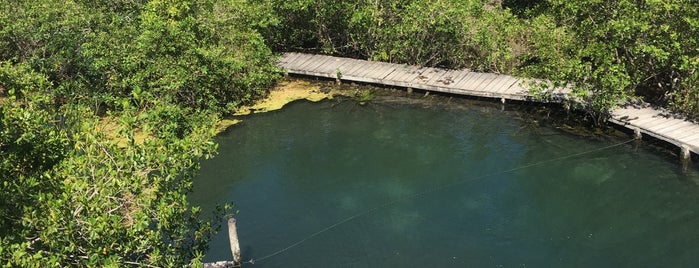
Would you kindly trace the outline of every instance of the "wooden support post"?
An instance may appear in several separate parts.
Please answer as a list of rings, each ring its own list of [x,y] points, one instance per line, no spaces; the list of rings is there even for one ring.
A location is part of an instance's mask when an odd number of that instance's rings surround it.
[[[636,127],[633,128],[634,134],[634,139],[639,140],[643,139],[642,138],[642,134],[640,128]]]
[[[239,244],[236,225],[236,221],[233,217],[228,220],[228,226],[230,246],[233,257],[233,260],[235,267],[242,267],[241,258],[240,246]]]
[[[407,93],[410,94],[414,93],[413,92],[413,88],[412,87],[408,87],[407,89]]]
[[[501,97],[501,110],[504,111],[505,111],[505,107],[506,99],[503,97]]]
[[[689,162],[691,159],[691,152],[687,146],[684,145],[679,148],[681,148],[680,153],[680,158],[682,162]]]

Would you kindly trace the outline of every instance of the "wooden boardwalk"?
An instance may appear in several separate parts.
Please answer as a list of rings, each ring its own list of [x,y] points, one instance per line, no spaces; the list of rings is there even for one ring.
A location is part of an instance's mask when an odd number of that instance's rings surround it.
[[[468,70],[455,70],[414,66],[361,60],[320,55],[297,53],[284,53],[278,62],[279,66],[287,70],[289,74],[305,75],[350,81],[394,86],[438,92],[481,97],[495,98],[503,100],[540,101],[529,93],[525,79],[504,75],[485,73],[472,72]],[[690,152],[699,153],[699,125],[675,117],[662,111],[651,108],[646,105],[638,105],[638,107],[624,107],[613,110],[611,122],[633,130],[639,135],[646,134],[675,145],[682,149],[680,153],[683,159],[689,159]],[[553,91],[549,102],[561,102],[568,99],[568,89],[558,89]]]

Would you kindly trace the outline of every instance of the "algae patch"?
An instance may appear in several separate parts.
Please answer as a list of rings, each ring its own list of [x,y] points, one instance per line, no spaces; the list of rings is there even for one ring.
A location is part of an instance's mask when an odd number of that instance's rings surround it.
[[[323,86],[319,83],[314,83],[304,80],[292,79],[290,80],[282,80],[277,86],[271,90],[269,95],[264,99],[251,106],[244,106],[239,108],[234,115],[247,115],[253,113],[258,113],[271,111],[280,109],[285,105],[293,101],[306,99],[305,100],[315,102],[327,99],[332,99],[334,94],[339,94],[338,90]]]

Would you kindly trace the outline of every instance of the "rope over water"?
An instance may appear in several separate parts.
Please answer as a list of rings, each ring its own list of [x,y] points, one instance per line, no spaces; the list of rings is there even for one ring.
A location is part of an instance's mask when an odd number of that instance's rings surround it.
[[[283,253],[321,234],[362,216],[366,215],[378,210],[392,205],[402,201],[408,200],[442,190],[456,185],[474,181],[494,176],[512,172],[532,167],[588,154],[606,150],[630,143],[637,139],[631,139],[626,141],[603,147],[551,159],[524,165],[509,169],[491,173],[453,182],[420,192],[403,197],[390,201],[356,214],[350,216],[309,235],[304,238],[293,243],[288,246],[268,255],[255,259],[251,259],[245,262],[253,265],[257,262],[260,262]]]

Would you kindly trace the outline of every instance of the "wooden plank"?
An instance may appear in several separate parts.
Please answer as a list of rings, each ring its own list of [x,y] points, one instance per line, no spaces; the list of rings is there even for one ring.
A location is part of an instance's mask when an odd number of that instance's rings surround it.
[[[652,126],[652,123],[660,119],[661,120],[665,119],[664,117],[660,116],[656,113],[650,114],[643,112],[637,112],[632,114],[632,116],[638,117],[638,119],[634,120],[631,121],[632,124],[645,127],[646,126]],[[630,114],[629,118],[631,118]]]
[[[665,120],[664,122],[660,122],[660,123],[652,127],[652,130],[659,132],[662,132],[671,127],[682,123],[682,120]]]
[[[320,58],[316,63],[315,66],[309,66],[306,70],[310,72],[316,72],[329,73],[322,68],[324,66],[328,63],[334,63],[335,59],[331,57]]]
[[[536,99],[529,93],[529,89],[527,87],[523,86],[524,81],[522,79],[518,79],[518,81],[513,84],[507,91],[505,94],[508,94],[512,96],[517,96],[521,98],[522,99]]]
[[[502,93],[511,94],[518,94],[521,87],[520,88],[519,83],[521,83],[521,79],[517,78],[515,78],[514,81],[512,81],[510,85],[505,88]]]
[[[667,127],[662,130],[663,131],[658,133],[671,133],[679,129],[685,128],[694,125],[694,124],[689,122],[683,121],[683,122]]]
[[[385,80],[394,81],[398,81],[403,82],[403,81],[399,79],[404,76],[407,73],[411,72],[417,68],[413,66],[399,66],[401,67],[397,67],[395,71],[389,75],[385,77]]]
[[[450,88],[458,88],[458,86],[461,82],[472,74],[472,72],[468,71],[464,71],[462,70],[458,72],[457,76],[454,80],[454,82],[450,84]]]
[[[510,86],[516,81],[516,79],[510,76],[501,76],[501,77],[498,81],[498,82],[491,85],[496,93],[505,93]]]
[[[683,142],[684,142],[688,145],[696,147],[699,147],[699,135],[697,135],[690,138],[685,139]]]
[[[389,73],[396,69],[395,68],[395,67],[391,65],[387,65],[383,63],[379,63],[378,67],[372,72],[369,75],[370,77],[381,80]]]
[[[481,74],[482,73],[473,72],[469,72],[464,78],[455,85],[455,87],[461,89],[465,89],[465,85],[468,84],[473,83],[474,80],[478,78]]]
[[[294,68],[295,70],[300,71],[306,71],[310,66],[314,66],[317,60],[323,56],[315,55],[314,55],[305,60],[301,60],[297,61],[299,62]]]
[[[476,87],[480,90],[486,92],[492,92],[491,88],[487,87],[493,82],[496,81],[497,77],[497,75],[491,74],[486,73],[483,78],[483,79],[480,84]]]
[[[381,80],[383,80],[396,70],[398,68],[394,65],[388,65],[384,64],[383,67],[383,71],[377,75],[377,78]]]
[[[424,67],[417,67],[414,71],[406,73],[405,75],[399,78],[402,82],[404,82],[407,84],[412,84],[418,78],[425,69]]]
[[[356,73],[367,64],[366,62],[362,62],[356,61],[356,63],[350,68],[344,71],[343,72],[343,76],[357,76]]]
[[[435,86],[443,87],[447,87],[454,82],[454,78],[455,74],[459,74],[457,70],[448,70],[445,72],[437,79],[432,83],[431,84]]]
[[[699,129],[695,127],[697,126],[693,124],[689,126],[682,128],[676,130],[672,132],[666,132],[669,136],[673,137],[676,139],[682,139],[699,134]]]
[[[419,83],[423,84],[427,84],[434,79],[436,79],[441,74],[441,70],[437,68],[428,68],[421,73],[422,78],[420,79]]]
[[[429,77],[425,75],[428,70],[432,68],[426,67],[422,67],[416,71],[416,75],[408,82],[415,84],[421,84],[428,79],[429,79]]]
[[[344,77],[351,73],[351,70],[358,67],[357,66],[361,64],[355,61],[347,61],[340,67],[340,71]]]
[[[397,69],[399,68],[395,67],[391,69],[390,72],[387,73],[381,77],[381,80],[386,80],[386,78],[393,74]]]
[[[497,94],[501,93],[503,85],[508,82],[510,78],[509,76],[501,75],[497,75],[497,76],[494,81],[491,82],[487,87],[489,91],[495,94]]]
[[[301,55],[303,56],[299,57],[292,63],[291,68],[293,68],[295,70],[299,71],[303,70],[303,65],[308,63],[312,62],[313,58],[313,55],[309,56],[310,55]]]
[[[483,73],[476,73],[476,75],[472,78],[459,85],[459,87],[465,90],[470,90],[472,91],[477,90],[477,86],[484,80],[485,80],[483,76],[485,74]]]
[[[441,69],[437,69],[439,70],[426,84],[430,86],[434,86],[440,88],[444,86],[444,78],[451,72],[448,70],[439,68]]]
[[[296,71],[300,61],[304,61],[308,59],[308,58],[303,55],[300,55],[287,62],[283,64],[283,67],[292,71]]]
[[[470,86],[471,86],[470,90],[481,91],[482,91],[480,87],[479,87],[481,84],[482,83],[488,79],[489,74],[485,73],[480,73],[480,75],[472,82]]]
[[[347,66],[351,66],[353,63],[353,61],[347,60],[341,60],[339,65],[336,67],[336,71],[340,70],[340,73],[344,73],[344,71],[343,71]]]
[[[330,57],[330,59],[322,64],[315,68],[314,71],[319,72],[324,72],[334,74],[336,74],[337,70],[337,69],[341,64],[343,61],[338,58],[334,57]]]
[[[363,69],[358,70],[355,75],[358,76],[362,77],[366,77],[376,69],[379,65],[377,62],[369,62],[369,63],[365,65]]]
[[[279,60],[278,62],[284,65],[284,67],[289,65],[294,62],[300,57],[302,56],[301,54],[297,53],[285,53]]]
[[[647,118],[640,118],[635,122],[634,123],[635,125],[640,126],[644,128],[651,128],[661,122],[664,122],[668,119],[662,116],[655,115]]]

